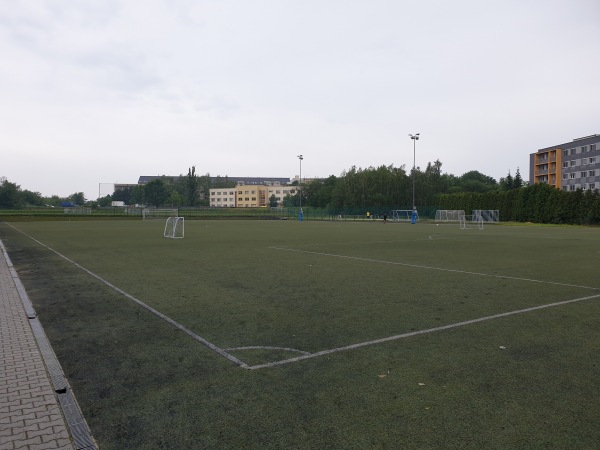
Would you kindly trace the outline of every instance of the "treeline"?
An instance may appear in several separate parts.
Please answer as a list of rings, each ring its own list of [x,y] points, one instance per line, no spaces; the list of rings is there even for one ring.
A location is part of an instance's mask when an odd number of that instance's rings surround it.
[[[178,206],[193,207],[209,205],[209,189],[214,188],[224,188],[235,187],[236,183],[229,180],[227,176],[223,177],[217,176],[214,181],[208,173],[199,177],[196,173],[195,165],[188,169],[187,175],[181,175],[177,178],[165,176],[159,177],[145,184],[117,190],[111,195],[98,199],[98,206],[110,206],[112,201],[123,201],[126,205],[139,204],[157,206]]]
[[[525,186],[518,169],[513,177],[510,173],[498,181],[477,171],[470,171],[459,177],[442,173],[440,160],[428,164],[424,170],[406,171],[404,167],[385,166],[362,168],[353,167],[340,175],[303,182],[298,194],[284,197],[284,207],[302,206],[329,209],[332,213],[370,211],[382,212],[394,209],[412,209],[414,196],[414,205],[423,210],[454,209],[469,211],[476,209],[500,210],[501,221],[509,221],[566,224],[600,224],[600,194],[596,191],[564,191],[542,184]],[[13,209],[28,206],[58,206],[61,201],[71,201],[77,205],[110,206],[112,201],[122,201],[127,204],[186,207],[209,206],[209,189],[234,187],[235,183],[225,177],[212,180],[209,174],[198,176],[194,167],[190,167],[186,176],[158,178],[146,184],[116,191],[111,195],[89,203],[80,192],[64,199],[58,197],[44,198],[39,194],[24,190],[4,178],[0,178],[0,209]]]
[[[66,197],[60,197],[56,195],[49,197],[44,197],[38,192],[34,192],[29,190],[25,190],[15,183],[10,181],[5,177],[0,177],[0,209],[17,209],[25,207],[42,207],[46,206],[57,207],[64,202],[71,202],[77,205],[84,205],[86,201],[83,192],[78,192]]]
[[[435,205],[436,195],[468,192],[475,193],[506,191],[522,187],[523,183],[518,168],[514,177],[510,174],[498,181],[477,171],[470,171],[459,177],[441,172],[442,163],[438,160],[433,163],[428,163],[425,169],[407,172],[404,167],[384,166],[363,169],[354,167],[342,173],[340,177],[331,176],[323,180],[315,180],[304,184],[302,188],[302,205],[338,209],[401,207],[412,209],[413,203],[413,186],[414,188],[414,205],[419,206]],[[286,197],[286,206],[297,206],[300,200],[296,197]]]
[[[455,194],[439,194],[434,201],[439,209],[453,209],[469,211],[477,209],[487,209],[500,210],[500,221],[511,221],[556,224],[578,224],[595,225],[600,224],[600,195],[597,190],[578,190],[570,192],[557,189],[545,184],[537,184],[518,189],[481,193],[466,192]]]
[[[364,210],[381,212],[393,209],[412,209],[413,186],[416,206],[424,210],[447,209],[465,210],[467,214],[476,209],[500,210],[501,221],[529,222],[557,224],[600,224],[600,195],[598,190],[563,191],[544,184],[525,186],[518,169],[513,177],[510,173],[498,181],[477,171],[470,171],[459,177],[442,173],[440,161],[428,164],[424,171],[406,172],[403,167],[383,166],[376,168],[358,169],[354,167],[337,178],[332,176],[324,180],[315,180],[302,186],[302,205],[331,209],[333,213]],[[286,206],[298,206],[299,200],[297,196],[285,198]]]

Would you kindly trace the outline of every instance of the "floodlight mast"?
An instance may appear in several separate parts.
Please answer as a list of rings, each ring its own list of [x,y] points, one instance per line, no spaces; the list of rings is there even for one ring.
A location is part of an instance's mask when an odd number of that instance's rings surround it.
[[[300,211],[302,211],[302,205],[301,200],[302,202],[301,191],[302,171],[302,165],[303,155],[298,155],[299,160],[300,164],[299,183],[298,182],[299,201]]]
[[[413,169],[412,178],[413,184],[412,195],[413,211],[416,207],[415,202],[415,182],[416,160],[416,142],[419,138],[420,133],[416,133],[415,135],[409,134],[410,137],[413,141]]]

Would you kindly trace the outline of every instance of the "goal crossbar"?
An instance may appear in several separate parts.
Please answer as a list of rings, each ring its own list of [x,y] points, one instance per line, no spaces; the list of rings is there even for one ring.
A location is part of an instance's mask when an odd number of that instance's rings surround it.
[[[465,210],[436,210],[435,221],[436,223],[443,222],[459,222],[461,217],[465,215]]]
[[[143,220],[148,220],[165,219],[169,217],[178,217],[178,209],[170,209],[148,208],[144,208],[142,211],[142,216]]]

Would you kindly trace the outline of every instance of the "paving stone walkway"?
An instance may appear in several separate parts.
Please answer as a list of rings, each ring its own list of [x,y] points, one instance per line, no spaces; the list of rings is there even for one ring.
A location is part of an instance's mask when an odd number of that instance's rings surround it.
[[[54,386],[33,328],[32,320],[38,322],[37,327],[41,329],[33,310],[24,305],[23,290],[0,240],[0,450],[27,449],[61,449],[94,448],[77,445],[70,432],[57,391]]]

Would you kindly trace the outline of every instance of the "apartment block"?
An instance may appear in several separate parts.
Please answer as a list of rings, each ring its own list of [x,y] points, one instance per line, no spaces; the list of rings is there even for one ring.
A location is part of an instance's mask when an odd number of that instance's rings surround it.
[[[535,184],[544,183],[568,191],[574,191],[580,188],[593,190],[600,189],[600,134],[574,139],[570,142],[565,143],[541,149],[534,153],[530,153],[530,181]]]
[[[248,184],[239,184],[234,188],[216,188],[210,189],[210,207],[236,207],[240,208],[259,207],[265,207],[269,206],[271,197],[274,196],[278,206],[281,206],[286,195],[296,195],[296,186],[283,185],[276,182],[262,185]]]

